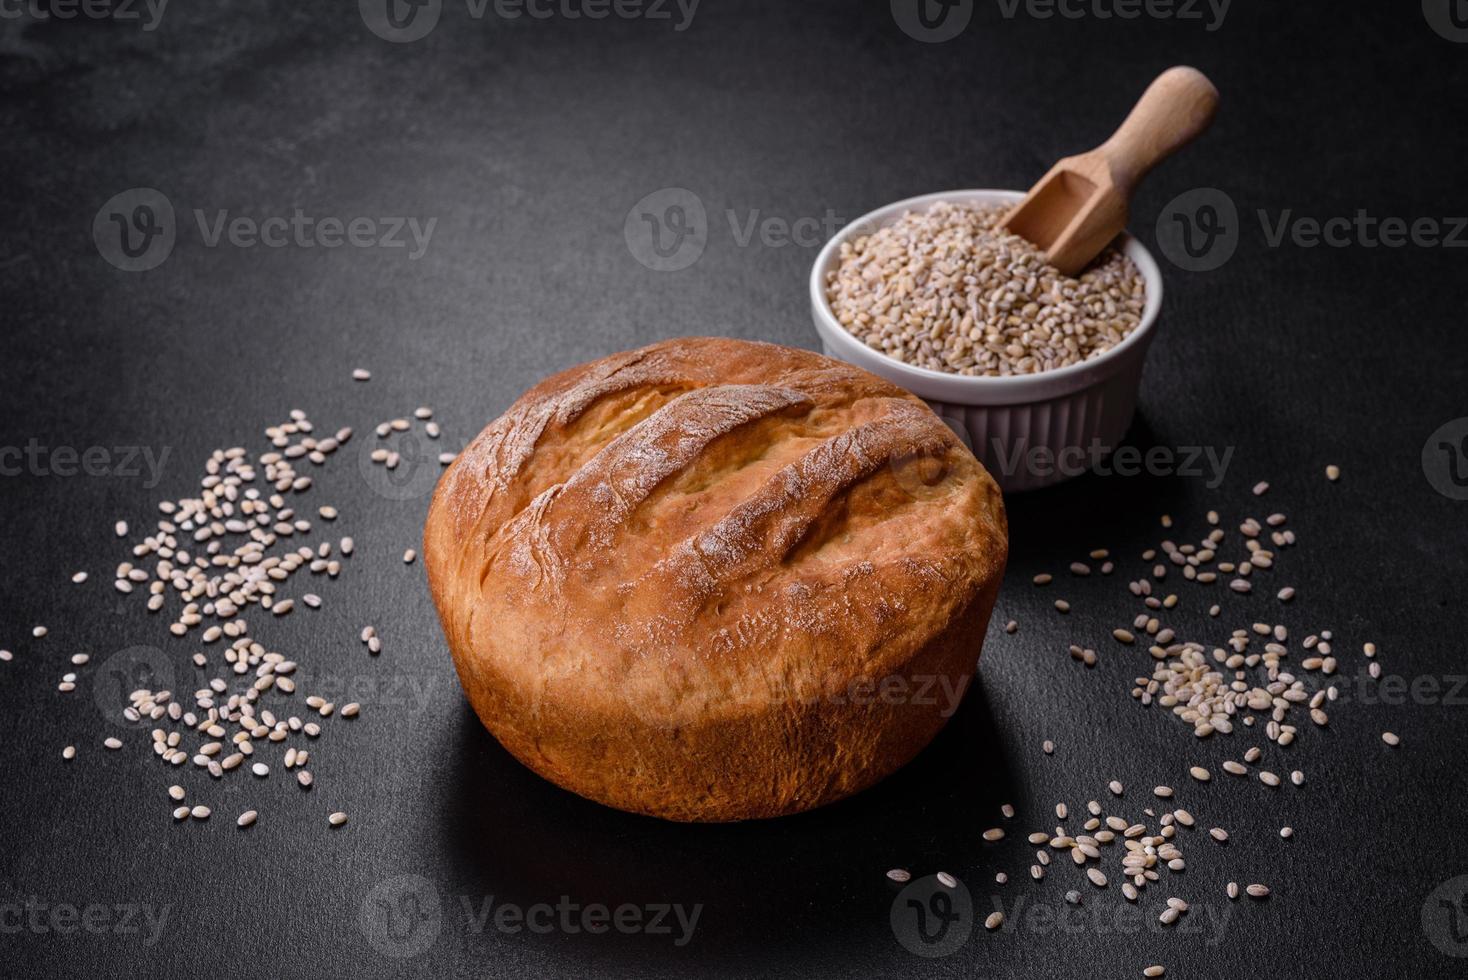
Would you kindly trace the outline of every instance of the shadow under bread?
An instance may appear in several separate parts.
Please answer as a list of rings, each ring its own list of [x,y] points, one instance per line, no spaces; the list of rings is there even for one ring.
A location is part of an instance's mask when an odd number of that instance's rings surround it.
[[[614,810],[576,796],[538,777],[497,744],[466,704],[462,706],[451,771],[458,773],[441,813],[441,831],[455,858],[453,892],[520,904],[557,903],[564,896],[577,904],[702,906],[693,935],[681,949],[699,956],[736,956],[759,950],[780,936],[796,936],[810,950],[890,939],[886,925],[891,902],[899,889],[883,875],[891,867],[911,868],[914,875],[988,867],[977,814],[997,814],[1016,790],[1011,755],[985,701],[981,680],[974,680],[944,730],[911,763],[875,786],[835,804],[793,816],[731,824],[674,823]],[[551,939],[602,958],[618,950],[645,955],[656,946],[676,949],[671,936],[576,935]]]

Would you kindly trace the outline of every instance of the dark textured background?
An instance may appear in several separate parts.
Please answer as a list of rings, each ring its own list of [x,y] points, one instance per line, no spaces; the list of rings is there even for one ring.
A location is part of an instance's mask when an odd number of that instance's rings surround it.
[[[1420,917],[1434,887],[1468,870],[1464,693],[1453,703],[1354,703],[1267,760],[1310,775],[1303,789],[1225,779],[1194,787],[1185,766],[1239,756],[1257,735],[1198,741],[1166,713],[1127,696],[1148,658],[1106,639],[1136,611],[1122,588],[1170,511],[1193,541],[1210,506],[1228,521],[1285,510],[1302,543],[1260,580],[1271,585],[1208,625],[1205,593],[1189,588],[1174,621],[1212,643],[1257,618],[1335,633],[1346,676],[1361,670],[1360,642],[1377,641],[1387,673],[1450,684],[1462,672],[1467,505],[1435,492],[1419,461],[1429,433],[1468,412],[1464,254],[1447,248],[1268,248],[1253,212],[1419,218],[1464,214],[1468,48],[1434,34],[1417,4],[1235,3],[1219,30],[1180,20],[1008,19],[986,1],[958,39],[925,45],[900,32],[886,3],[704,0],[687,31],[649,20],[472,20],[456,2],[426,39],[394,46],[369,33],[351,2],[173,4],[155,31],[112,21],[1,19],[0,446],[142,447],[171,452],[156,491],[142,477],[3,477],[0,643],[17,657],[0,665],[0,974],[7,976],[1132,976],[1157,961],[1173,976],[1449,976],[1463,968],[1431,943]],[[815,345],[803,291],[815,248],[737,243],[724,214],[849,219],[891,200],[946,187],[1024,187],[1055,158],[1101,141],[1153,74],[1178,61],[1201,66],[1223,91],[1223,109],[1207,137],[1152,177],[1136,200],[1134,229],[1149,246],[1162,204],[1196,186],[1226,190],[1243,215],[1238,253],[1217,272],[1187,273],[1163,261],[1169,295],[1143,386],[1135,443],[1234,449],[1227,479],[1094,477],[1011,501],[1012,561],[976,689],[940,740],[904,772],[855,800],[794,819],[724,828],[668,825],[597,808],[538,780],[503,753],[464,706],[417,567],[398,560],[417,535],[435,467],[424,466],[400,493],[363,479],[357,461],[375,422],[432,403],[455,449],[545,373],[658,338],[701,332]],[[217,445],[262,446],[261,429],[295,407],[360,434],[319,478],[315,501],[337,503],[361,550],[338,583],[291,583],[327,597],[322,612],[255,624],[255,632],[365,710],[314,745],[317,787],[162,770],[136,731],[112,754],[92,683],[136,645],[161,650],[189,691],[191,647],[111,590],[110,569],[127,555],[110,526],[195,487],[200,460]],[[1122,812],[1136,816],[1149,786],[1169,781],[1202,822],[1234,831],[1229,849],[1188,833],[1189,870],[1147,893],[1148,923],[1167,893],[1196,902],[1186,930],[1118,932],[1119,891],[1095,892],[1066,861],[1035,887],[1023,833],[1052,826],[1057,799],[1078,811],[1115,776],[1130,786]],[[427,254],[413,261],[400,249],[205,248],[191,220],[194,208],[243,215],[437,217]],[[891,865],[958,874],[984,915],[998,897],[1020,926],[931,961],[905,952],[889,926]],[[459,902],[703,903],[694,938],[477,932]],[[178,246],[150,273],[123,273],[98,256],[91,221],[112,195],[140,185],[164,192],[180,216]],[[709,213],[708,249],[688,270],[661,274],[635,262],[622,233],[629,208],[666,186],[694,192]],[[162,935],[58,933],[31,925],[26,906],[92,905],[171,908]],[[443,910],[396,946],[359,928],[359,913],[405,874]],[[1114,550],[1119,574],[1035,590],[1027,582],[1099,546]],[[1015,914],[1016,900],[1056,907],[1066,887],[1082,888],[1094,917],[1064,929]],[[163,788],[178,777],[217,812],[209,825],[173,826]],[[1269,903],[1225,902],[1228,879],[1272,883]],[[1021,810],[1000,846],[978,840],[1006,800]],[[93,653],[77,693],[55,691],[70,653]],[[1089,672],[1067,659],[1070,641],[1099,647],[1103,663]],[[354,633],[377,622],[387,650],[369,660]],[[1268,594],[1286,583],[1301,596],[1283,611]],[[231,822],[248,805],[263,817],[248,834]],[[329,833],[324,814],[340,807],[353,822]],[[1259,478],[1275,488],[1257,504],[1247,490]],[[1049,608],[1057,594],[1076,604],[1068,619]],[[1377,739],[1385,727],[1404,735],[1394,752]],[[375,370],[369,386],[348,379],[357,364]]]

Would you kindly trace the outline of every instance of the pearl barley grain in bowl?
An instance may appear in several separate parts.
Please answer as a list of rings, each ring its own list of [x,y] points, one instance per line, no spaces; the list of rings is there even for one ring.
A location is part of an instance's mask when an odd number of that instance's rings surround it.
[[[1146,286],[1135,264],[1123,252],[1110,247],[1077,278],[1068,277],[1048,264],[1043,250],[999,226],[1008,209],[1004,204],[938,202],[926,210],[906,211],[897,221],[841,244],[839,265],[827,273],[826,297],[840,325],[869,346],[907,364],[960,375],[998,377],[1032,374],[1081,363],[1113,348],[1140,325]]]
[[[1144,359],[1161,304],[1162,284],[1157,264],[1141,244],[1124,234],[1078,277],[1067,277],[1045,263],[1042,251],[997,226],[1022,193],[1000,190],[967,190],[933,194],[897,202],[861,217],[829,241],[814,264],[810,284],[813,318],[825,352],[876,373],[924,398],[965,439],[1006,491],[1031,489],[1056,483],[1085,471],[1119,442],[1132,418]]]

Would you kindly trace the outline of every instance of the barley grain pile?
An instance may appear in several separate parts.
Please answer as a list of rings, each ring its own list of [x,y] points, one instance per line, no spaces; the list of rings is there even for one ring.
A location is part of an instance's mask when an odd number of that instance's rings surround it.
[[[842,244],[839,267],[827,276],[827,297],[837,322],[868,346],[911,365],[967,376],[1007,376],[1032,374],[1083,362],[1116,346],[1139,325],[1145,302],[1145,283],[1135,264],[1116,248],[1108,248],[1078,279],[1066,276],[1046,263],[1044,253],[1025,240],[997,227],[1007,208],[939,202],[925,212],[908,212],[892,225]]]
[[[209,793],[209,783],[247,772],[262,781],[275,771],[265,755],[280,754],[279,764],[307,792],[318,783],[309,765],[314,745],[334,719],[357,719],[363,707],[355,701],[341,706],[319,693],[307,693],[300,714],[292,713],[298,684],[321,683],[321,676],[299,680],[297,661],[267,647],[246,614],[257,611],[278,619],[296,611],[296,599],[283,593],[307,574],[320,583],[336,581],[357,548],[352,537],[311,542],[311,535],[336,522],[341,512],[329,503],[314,507],[321,526],[306,516],[315,481],[310,472],[326,468],[352,436],[351,427],[319,439],[306,412],[292,409],[288,420],[263,430],[271,448],[255,457],[244,446],[216,449],[206,460],[197,493],[158,502],[152,530],[134,531],[137,521],[117,520],[111,529],[117,539],[137,538],[114,574],[114,592],[146,598],[147,612],[157,615],[174,606],[167,632],[193,649],[192,693],[140,687],[127,694],[125,705],[105,705],[107,689],[97,695],[98,705],[119,709],[122,720],[151,731],[148,739],[108,736],[100,742],[110,752],[146,746],[179,781],[166,790],[175,823],[208,821],[212,807],[184,804],[187,795]],[[417,425],[431,441],[443,434],[429,406],[375,426],[379,444],[364,459],[392,471],[400,465],[402,440]],[[65,696],[92,678],[93,669],[64,672],[56,689]],[[359,636],[370,657],[384,649],[375,625],[366,625]],[[306,610],[320,610],[326,600],[314,591],[299,596]],[[235,819],[239,829],[253,826],[261,813],[248,808]],[[327,825],[336,829],[348,822],[345,811],[332,810]],[[59,753],[66,764],[78,759],[77,745],[68,743]],[[90,653],[72,654],[71,667],[89,668]],[[80,587],[94,577],[83,569],[69,576]],[[351,375],[358,382],[370,381],[371,373],[359,367]],[[31,636],[38,641],[50,634],[45,626],[35,626]],[[456,454],[443,451],[437,461],[448,466]],[[408,548],[402,560],[411,565],[417,554]],[[0,662],[13,659],[10,651],[0,649]]]
[[[1256,517],[1246,512],[1232,532],[1220,512],[1210,509],[1202,519],[1207,531],[1193,542],[1184,539],[1171,515],[1159,515],[1165,539],[1140,552],[1141,572],[1126,583],[1130,599],[1113,586],[1101,600],[1117,619],[1139,604],[1129,628],[1117,626],[1109,635],[1119,645],[1105,654],[1144,664],[1149,671],[1130,682],[1130,697],[1141,705],[1162,707],[1182,722],[1190,757],[1204,740],[1241,743],[1238,758],[1224,758],[1219,767],[1226,777],[1209,793],[1215,774],[1198,759],[1158,756],[1159,777],[1167,780],[1137,794],[1103,772],[1053,806],[1053,828],[1039,826],[1050,814],[1021,816],[1036,828],[1025,837],[1033,858],[996,853],[994,861],[1029,861],[1029,877],[1039,884],[1060,873],[1068,883],[1084,877],[1093,891],[1067,890],[1064,901],[1076,906],[1118,881],[1123,900],[1154,912],[1160,929],[1168,929],[1188,917],[1193,904],[1209,898],[1187,873],[1190,866],[1226,866],[1243,877],[1273,870],[1258,854],[1260,829],[1211,826],[1215,807],[1226,795],[1254,800],[1278,839],[1296,841],[1295,827],[1285,820],[1320,804],[1306,794],[1306,766],[1323,748],[1295,746],[1308,730],[1323,740],[1342,686],[1339,671],[1353,664],[1375,681],[1382,671],[1377,643],[1362,640],[1357,662],[1329,627],[1299,638],[1280,619],[1301,619],[1296,587],[1272,581],[1299,540],[1283,510]],[[1069,579],[1045,571],[1030,578],[1034,588],[1079,590],[1099,563],[1099,583],[1106,583],[1126,559],[1102,547],[1069,564]],[[1222,890],[1229,902],[1279,903],[1267,881],[1228,881]],[[1381,765],[1404,743],[1394,731],[1378,734],[1386,748],[1369,757],[1357,742],[1350,757]],[[1237,622],[1222,642],[1209,626],[1184,626],[1186,608],[1206,609],[1206,623]],[[1067,649],[1073,660],[1095,669],[1102,656],[1081,637]],[[1271,484],[1253,484],[1247,509],[1262,511]],[[1000,846],[1009,836],[1001,825],[981,832],[983,841]],[[898,886],[912,881],[913,871],[900,866],[885,873]],[[1004,913],[995,911],[983,923],[990,932],[1004,928]],[[935,876],[944,888],[958,888],[960,877],[943,871]],[[1012,887],[1008,870],[992,874],[996,887]],[[1324,468],[1327,481],[1339,482],[1342,470],[1333,464]],[[1040,747],[1046,757],[1057,753],[1056,742],[1045,738]],[[1143,976],[1163,977],[1164,965],[1145,966]],[[1004,803],[1001,817],[1014,821],[1018,810]],[[1056,611],[1067,614],[1072,603],[1056,599]],[[1011,619],[1004,632],[1017,633],[1020,625]],[[1083,812],[1071,804],[1088,796]]]

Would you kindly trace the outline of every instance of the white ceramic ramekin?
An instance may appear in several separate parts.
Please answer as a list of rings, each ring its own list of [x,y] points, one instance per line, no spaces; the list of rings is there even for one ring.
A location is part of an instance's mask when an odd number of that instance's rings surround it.
[[[866,214],[839,231],[822,249],[812,269],[809,288],[814,323],[827,355],[850,362],[903,387],[926,400],[938,415],[948,420],[1007,492],[1047,486],[1083,472],[1117,445],[1133,416],[1143,365],[1161,305],[1163,286],[1159,266],[1144,246],[1128,234],[1119,243],[1144,276],[1147,296],[1140,324],[1122,343],[1093,360],[1034,375],[1003,377],[967,377],[908,365],[868,346],[836,322],[826,298],[826,275],[838,266],[840,244],[896,221],[906,211],[922,211],[940,201],[980,204],[1014,203],[1024,195],[1010,190],[979,189],[935,193],[899,201]]]

